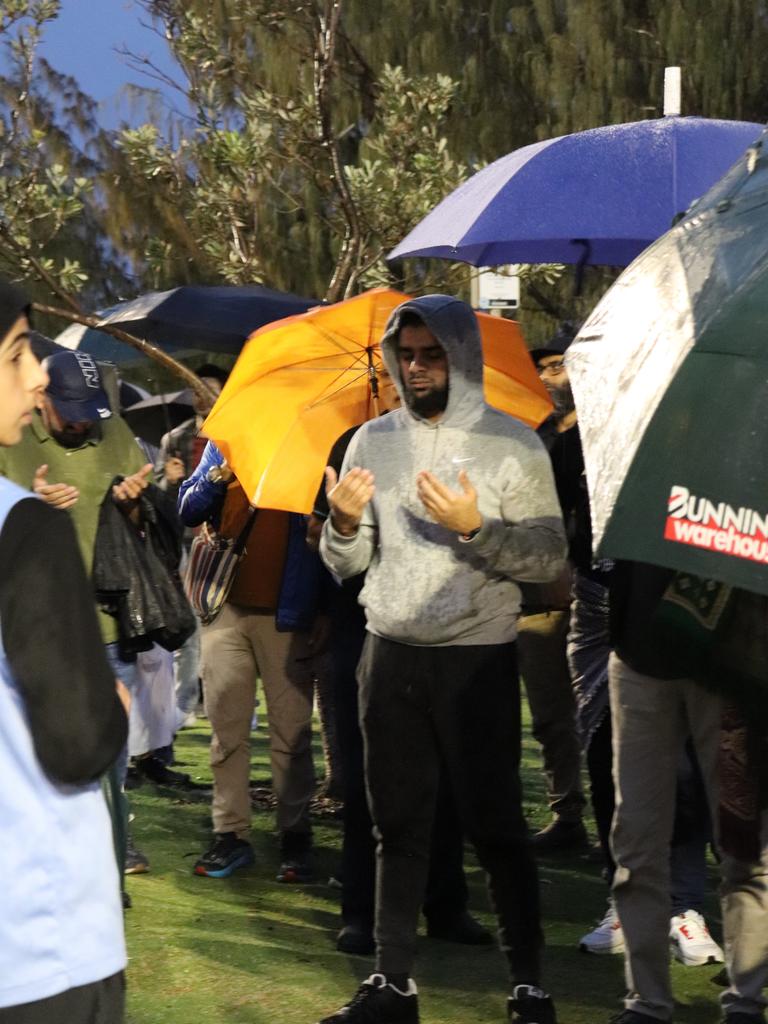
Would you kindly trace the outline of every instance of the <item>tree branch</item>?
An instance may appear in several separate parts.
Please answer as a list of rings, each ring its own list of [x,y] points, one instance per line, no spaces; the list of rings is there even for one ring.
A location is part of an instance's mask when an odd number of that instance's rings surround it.
[[[326,296],[329,302],[338,302],[344,293],[357,257],[361,234],[357,207],[351,192],[332,122],[332,101],[330,90],[336,59],[336,50],[343,0],[324,0],[324,10],[319,20],[319,26],[314,51],[314,93],[317,121],[320,141],[331,162],[333,183],[346,224],[343,242]]]
[[[35,302],[31,305],[35,311],[61,318],[71,323],[78,323],[102,331],[131,346],[162,365],[181,378],[200,398],[214,403],[216,396],[195,373],[152,343],[137,337],[112,324],[106,324],[97,317],[79,312],[71,312],[62,308]]]

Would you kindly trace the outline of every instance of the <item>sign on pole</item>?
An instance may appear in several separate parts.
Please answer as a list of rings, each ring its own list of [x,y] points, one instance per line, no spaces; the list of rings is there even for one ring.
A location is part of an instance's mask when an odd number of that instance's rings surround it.
[[[509,272],[508,268],[501,267],[495,270],[488,268],[478,268],[476,280],[477,296],[476,307],[482,310],[513,310],[518,308],[520,303],[520,280],[517,274]]]

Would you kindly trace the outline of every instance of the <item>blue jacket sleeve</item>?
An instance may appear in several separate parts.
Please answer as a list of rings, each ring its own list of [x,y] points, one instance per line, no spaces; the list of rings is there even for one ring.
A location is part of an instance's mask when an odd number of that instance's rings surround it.
[[[221,465],[224,461],[223,455],[213,442],[209,441],[204,450],[201,460],[191,476],[183,481],[179,489],[178,506],[179,515],[186,526],[195,527],[211,519],[217,523],[228,487],[226,482],[213,483],[208,480],[208,472],[214,465]]]

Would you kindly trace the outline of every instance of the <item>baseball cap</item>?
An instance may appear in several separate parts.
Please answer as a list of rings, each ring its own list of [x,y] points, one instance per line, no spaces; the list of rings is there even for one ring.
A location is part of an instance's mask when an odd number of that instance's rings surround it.
[[[49,382],[46,392],[60,417],[67,422],[97,421],[111,416],[111,410],[97,363],[89,353],[78,351],[62,351],[46,358],[43,365],[49,376]]]

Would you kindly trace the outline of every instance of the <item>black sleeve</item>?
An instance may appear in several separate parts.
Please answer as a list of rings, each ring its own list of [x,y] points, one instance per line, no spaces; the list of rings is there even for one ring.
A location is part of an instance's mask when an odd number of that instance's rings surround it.
[[[95,779],[115,761],[127,738],[127,717],[115,690],[115,680],[108,663],[96,615],[93,592],[84,570],[72,522],[67,514],[50,508],[38,499],[31,498],[14,505],[0,533],[0,624],[8,663],[25,702],[34,746],[42,767],[56,782],[81,783]]]
[[[344,457],[351,441],[360,426],[356,426],[349,429],[336,440],[327,459],[326,465],[332,467],[339,475],[343,463]],[[323,478],[316,496],[312,514],[321,519],[327,519],[329,514],[329,508],[325,488],[325,478]]]

